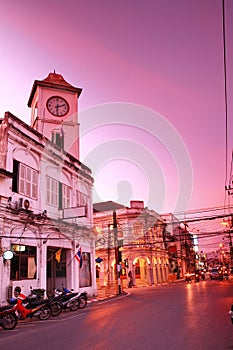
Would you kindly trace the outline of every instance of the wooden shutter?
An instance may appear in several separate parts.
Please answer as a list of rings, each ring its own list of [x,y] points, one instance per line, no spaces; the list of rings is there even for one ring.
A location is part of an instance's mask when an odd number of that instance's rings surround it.
[[[13,171],[12,186],[12,191],[14,192],[18,192],[18,177],[19,167],[19,163],[18,161],[14,159],[13,162]]]

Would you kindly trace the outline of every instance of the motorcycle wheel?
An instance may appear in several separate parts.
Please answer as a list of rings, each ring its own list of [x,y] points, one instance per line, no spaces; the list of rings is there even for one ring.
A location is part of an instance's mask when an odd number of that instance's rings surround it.
[[[86,298],[81,296],[79,299],[79,309],[82,309],[86,307],[87,303],[87,302]]]
[[[70,302],[68,307],[71,311],[75,311],[78,310],[79,306],[79,304],[78,300],[74,300]]]
[[[61,304],[57,302],[52,302],[50,306],[51,306],[51,316],[58,316],[62,311],[62,306]]]
[[[51,308],[48,306],[44,306],[44,307],[40,309],[40,313],[38,314],[38,318],[41,320],[46,320],[50,317],[51,313]]]
[[[0,324],[4,330],[11,330],[15,328],[17,324],[17,315],[16,317],[15,313],[12,313],[8,314],[1,318],[0,323]]]

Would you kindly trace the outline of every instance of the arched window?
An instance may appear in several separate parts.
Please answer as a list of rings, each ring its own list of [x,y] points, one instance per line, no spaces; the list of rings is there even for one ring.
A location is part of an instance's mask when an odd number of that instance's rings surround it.
[[[134,222],[133,229],[133,235],[136,237],[142,236],[143,234],[143,226],[141,222],[136,222],[135,224]]]

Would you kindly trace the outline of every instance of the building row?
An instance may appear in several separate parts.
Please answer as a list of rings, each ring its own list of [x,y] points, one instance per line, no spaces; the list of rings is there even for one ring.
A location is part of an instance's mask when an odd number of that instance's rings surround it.
[[[92,192],[94,181],[91,170],[80,161],[79,151],[80,147],[79,140],[78,99],[83,90],[66,82],[60,74],[52,72],[44,80],[34,80],[27,106],[31,109],[31,121],[30,126],[8,111],[0,121],[0,303],[4,303],[12,294],[14,287],[19,285],[26,294],[30,292],[30,287],[51,290],[61,288],[62,284],[75,290],[86,290],[89,295],[96,295],[103,290],[108,293],[122,289],[129,285],[149,285],[167,282],[171,278],[178,278],[195,265],[195,257],[192,238],[186,227],[182,228],[179,222],[171,215],[161,215],[146,207],[142,201],[131,201],[130,208],[114,202],[92,203]]]

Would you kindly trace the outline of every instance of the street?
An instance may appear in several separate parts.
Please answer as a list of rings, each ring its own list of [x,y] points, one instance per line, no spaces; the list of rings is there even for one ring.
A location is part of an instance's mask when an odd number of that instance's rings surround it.
[[[144,349],[153,350],[168,350],[172,349],[191,350],[208,350],[233,349],[233,329],[228,312],[233,302],[233,279],[226,281],[212,281],[208,278],[204,281],[188,284],[184,282],[174,283],[153,287],[132,288],[127,290],[128,294],[119,297],[115,299],[90,303],[86,309],[75,312],[64,312],[59,316],[43,322],[36,319],[24,321],[20,321],[15,330],[9,331],[0,330],[0,349],[35,350],[43,349],[54,350],[61,350],[65,349],[74,350],[78,349],[111,350],[121,349],[130,350]]]

